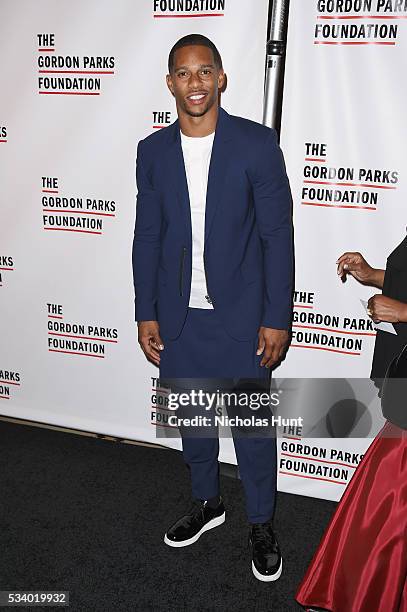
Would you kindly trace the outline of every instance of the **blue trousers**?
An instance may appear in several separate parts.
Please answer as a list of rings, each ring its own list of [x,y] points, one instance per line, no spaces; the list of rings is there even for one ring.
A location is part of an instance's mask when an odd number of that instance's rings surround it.
[[[203,379],[215,381],[219,379],[260,379],[267,384],[270,380],[270,370],[259,365],[263,355],[256,355],[258,341],[257,336],[253,340],[244,341],[234,340],[224,329],[214,309],[188,308],[187,317],[180,335],[174,341],[162,337],[165,349],[160,352],[160,379],[182,380],[180,387],[185,387],[189,379]],[[275,436],[264,437],[260,435],[256,437],[237,436],[232,428],[232,433],[238,466],[245,493],[247,517],[250,523],[264,523],[273,517],[275,504],[277,472],[277,457]],[[193,497],[200,499],[208,499],[219,495],[219,466],[218,462],[219,440],[217,436],[193,435],[185,436],[180,429],[182,435],[183,457],[190,470]]]

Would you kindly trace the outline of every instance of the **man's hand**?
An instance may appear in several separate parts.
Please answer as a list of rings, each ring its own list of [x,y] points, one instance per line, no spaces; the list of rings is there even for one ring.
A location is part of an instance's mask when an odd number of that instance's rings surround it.
[[[369,315],[376,324],[381,321],[390,322],[407,322],[407,304],[380,294],[376,294],[369,299],[368,304],[368,311]]]
[[[262,326],[259,330],[258,335],[258,343],[257,356],[264,352],[263,358],[260,363],[260,366],[270,367],[280,360],[288,343],[289,336],[287,330],[274,329]]]
[[[159,352],[164,349],[164,345],[159,333],[159,325],[157,321],[151,320],[153,321],[140,321],[138,324],[138,341],[148,360],[152,360],[158,367],[160,362],[160,356]]]

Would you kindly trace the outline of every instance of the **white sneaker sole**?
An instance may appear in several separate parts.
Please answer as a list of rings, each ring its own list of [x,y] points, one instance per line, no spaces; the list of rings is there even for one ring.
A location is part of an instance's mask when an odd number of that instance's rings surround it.
[[[220,516],[215,518],[210,521],[203,526],[200,531],[191,538],[187,540],[176,542],[169,539],[165,533],[164,538],[164,542],[169,546],[178,548],[179,547],[183,547],[188,546],[196,542],[203,533],[218,526],[219,526],[225,522],[225,512]]]
[[[281,575],[282,573],[282,560],[281,558],[280,566],[276,573],[270,576],[261,574],[256,568],[253,561],[252,562],[252,570],[255,577],[259,580],[265,582],[269,582],[277,580]]]

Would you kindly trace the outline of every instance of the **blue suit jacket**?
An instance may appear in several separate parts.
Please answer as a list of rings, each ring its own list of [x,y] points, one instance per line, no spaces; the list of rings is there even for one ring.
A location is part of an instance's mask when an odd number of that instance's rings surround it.
[[[293,267],[292,213],[291,195],[282,153],[277,141],[275,130],[247,119],[231,115],[220,106],[209,169],[206,204],[204,261],[208,293],[227,333],[237,340],[248,340],[256,337],[260,325],[280,329],[288,329],[291,323]],[[135,321],[158,320],[162,338],[175,339],[181,332],[188,308],[192,269],[192,232],[188,189],[180,137],[179,119],[172,124],[140,141],[137,148],[136,175],[138,189],[133,247],[133,270],[135,293]]]

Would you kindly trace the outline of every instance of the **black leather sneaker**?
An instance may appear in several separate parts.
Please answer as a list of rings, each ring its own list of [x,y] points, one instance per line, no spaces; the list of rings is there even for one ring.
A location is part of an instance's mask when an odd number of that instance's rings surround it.
[[[249,536],[249,545],[252,550],[252,570],[255,577],[262,581],[275,581],[281,576],[282,570],[282,557],[278,543],[272,525],[272,521],[261,524],[252,524]]]
[[[203,500],[195,500],[186,514],[179,519],[169,528],[164,537],[164,542],[168,545],[174,547],[182,547],[190,545],[194,543],[198,540],[202,533],[220,525],[225,522],[225,509],[221,497],[219,504],[216,508],[212,508],[207,505],[207,501]]]

